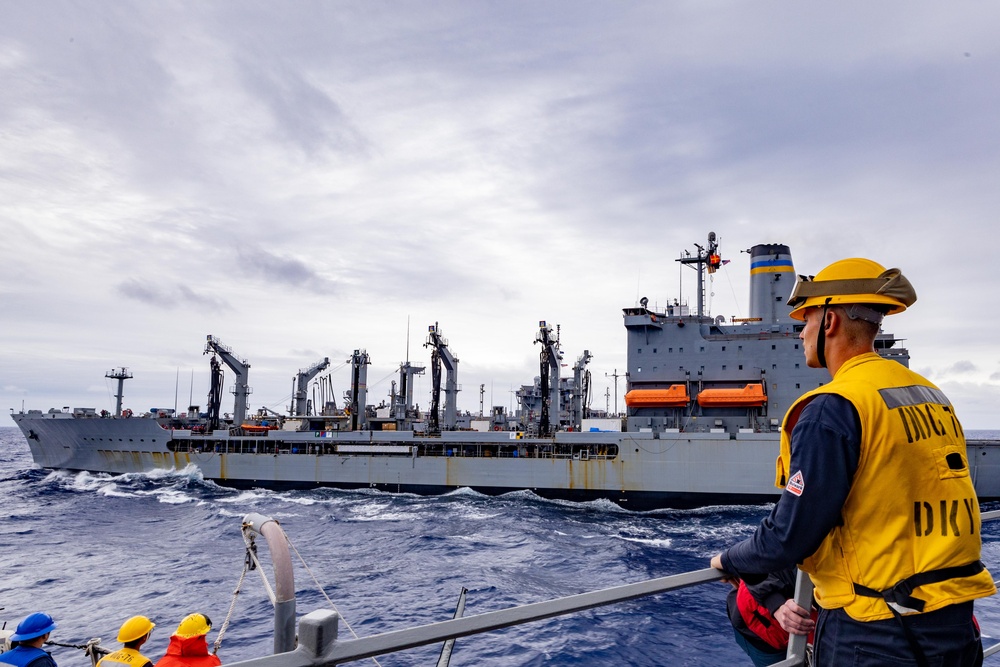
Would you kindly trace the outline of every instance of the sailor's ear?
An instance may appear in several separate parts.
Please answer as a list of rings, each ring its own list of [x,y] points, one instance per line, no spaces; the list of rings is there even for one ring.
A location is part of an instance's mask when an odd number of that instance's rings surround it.
[[[843,311],[838,308],[827,308],[823,316],[824,318],[822,324],[824,331],[828,334],[839,328],[842,323],[845,316]]]

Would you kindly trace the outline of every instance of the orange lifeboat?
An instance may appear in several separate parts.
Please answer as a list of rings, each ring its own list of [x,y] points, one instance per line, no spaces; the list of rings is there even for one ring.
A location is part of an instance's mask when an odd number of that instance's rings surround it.
[[[665,389],[635,389],[625,393],[625,402],[628,407],[640,408],[663,407],[686,407],[690,401],[685,384],[675,384]]]
[[[247,433],[259,433],[277,429],[277,425],[263,425],[257,424],[245,423],[241,425],[242,430]]]
[[[698,404],[703,407],[761,407],[768,401],[761,383],[752,383],[740,388],[714,388],[704,389],[698,394],[697,399]]]

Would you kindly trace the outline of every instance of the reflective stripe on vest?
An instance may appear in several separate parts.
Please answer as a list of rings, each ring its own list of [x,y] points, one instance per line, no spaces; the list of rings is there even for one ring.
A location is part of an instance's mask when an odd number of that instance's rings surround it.
[[[137,650],[125,647],[103,657],[98,663],[98,667],[144,667],[149,664],[151,664],[151,660],[144,656]]]

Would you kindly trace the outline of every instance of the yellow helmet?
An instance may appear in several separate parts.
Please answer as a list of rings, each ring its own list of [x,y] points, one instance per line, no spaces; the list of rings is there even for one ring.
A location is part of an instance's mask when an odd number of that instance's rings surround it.
[[[895,268],[886,270],[883,266],[871,260],[860,258],[851,258],[834,262],[814,276],[800,276],[788,300],[788,305],[793,308],[789,316],[798,320],[804,320],[804,312],[808,307],[839,304],[857,304],[888,307],[886,314],[900,313],[916,301],[916,293],[909,281]]]
[[[212,625],[211,621],[205,614],[197,613],[192,613],[185,617],[180,623],[175,634],[183,639],[206,634],[211,630]]]
[[[121,627],[117,637],[117,641],[123,643],[131,642],[139,639],[152,631],[155,625],[149,618],[140,615],[132,617],[125,621]]]

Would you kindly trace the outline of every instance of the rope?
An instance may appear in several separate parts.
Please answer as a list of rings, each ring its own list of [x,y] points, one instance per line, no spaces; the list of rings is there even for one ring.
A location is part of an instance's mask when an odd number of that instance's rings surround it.
[[[101,638],[92,638],[85,644],[69,644],[52,641],[46,641],[44,644],[68,648],[82,649],[90,660],[92,667],[96,667],[97,664],[102,657],[114,652],[111,650],[100,646]]]
[[[260,574],[265,589],[272,604],[276,605],[276,596],[257,557],[257,550],[254,538],[245,525],[242,531],[246,548],[246,552],[243,569],[232,598],[230,606],[213,646],[212,654],[216,655],[235,609],[236,602],[247,573],[253,569],[257,569]],[[318,589],[333,610],[337,612],[346,627],[354,638],[359,637],[327,594],[295,546],[285,533],[286,541],[312,579]],[[371,661],[377,666],[382,667],[376,658],[372,656]],[[85,646],[72,646],[76,648],[88,648]],[[109,652],[99,648],[93,647],[97,650]]]
[[[235,609],[236,603],[247,573],[252,569],[256,569],[259,565],[256,555],[257,549],[253,535],[248,533],[245,526],[242,531],[246,549],[243,568],[237,585],[233,593],[232,599],[226,616],[219,631],[213,646],[212,654],[216,655],[219,649],[230,622]],[[275,599],[265,577],[264,582],[269,594],[272,604],[274,604]]]
[[[296,554],[305,570],[309,574],[317,588],[326,600],[332,609],[337,612],[346,627],[354,638],[360,638],[350,625],[344,616],[339,610],[331,599],[326,593],[322,586],[310,569],[307,564],[286,534],[285,539],[289,546]],[[371,657],[372,662],[376,665],[381,666],[375,657]]]
[[[100,642],[99,637],[91,640],[86,644],[69,644],[52,641],[46,641],[45,644],[67,648],[71,648],[80,649],[88,651],[92,650],[105,655],[112,653],[112,650],[101,647],[96,644]]]
[[[273,590],[257,557],[257,550],[252,536],[248,532],[245,528],[243,534],[245,542],[247,546],[247,557],[250,562],[250,569],[257,569],[259,573],[270,602],[274,605],[276,604],[276,595]]]
[[[247,558],[242,572],[235,590],[226,616],[219,631],[213,646],[212,654],[215,655],[221,646],[222,640],[226,632],[235,608],[237,599],[249,568],[248,566],[249,558]]]

